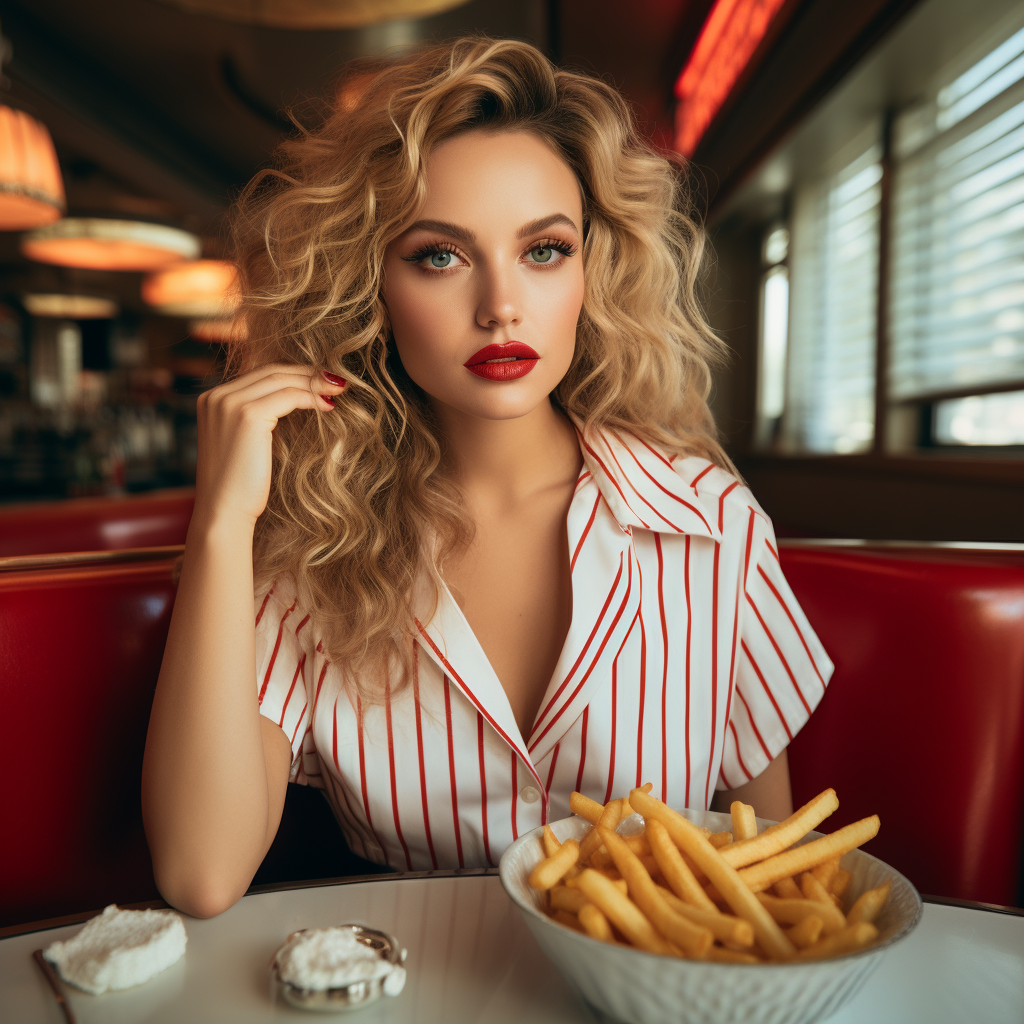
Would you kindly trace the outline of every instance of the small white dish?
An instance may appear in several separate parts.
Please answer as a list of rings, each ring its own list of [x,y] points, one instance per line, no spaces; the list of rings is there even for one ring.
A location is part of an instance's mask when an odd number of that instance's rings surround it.
[[[384,932],[357,924],[344,924],[336,927],[350,930],[357,941],[373,951],[391,967],[381,976],[324,989],[307,989],[299,987],[282,978],[278,958],[296,939],[311,930],[305,929],[292,933],[272,957],[270,963],[272,999],[276,1000],[279,992],[291,1006],[308,1011],[334,1013],[360,1009],[378,999],[382,994],[398,995],[404,985],[407,950],[401,947],[394,937]]]

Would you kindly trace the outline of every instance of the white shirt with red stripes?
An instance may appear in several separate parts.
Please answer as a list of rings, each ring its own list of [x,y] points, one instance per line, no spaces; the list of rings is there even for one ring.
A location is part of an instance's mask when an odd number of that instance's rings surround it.
[[[655,794],[674,807],[707,808],[715,788],[733,789],[760,774],[802,727],[823,693],[833,667],[782,575],[771,524],[747,489],[726,471],[698,457],[671,459],[633,436],[593,431],[580,440],[584,463],[567,516],[573,599],[572,622],[530,734],[522,736],[499,680],[460,609],[446,589],[430,622],[418,621],[414,680],[381,704],[366,705],[343,688],[341,674],[322,653],[308,616],[281,580],[257,608],[257,684],[261,712],[282,727],[292,744],[291,780],[324,788],[353,852],[401,870],[494,865],[514,838],[542,824],[569,815],[569,795],[575,788],[602,803],[650,780]]]

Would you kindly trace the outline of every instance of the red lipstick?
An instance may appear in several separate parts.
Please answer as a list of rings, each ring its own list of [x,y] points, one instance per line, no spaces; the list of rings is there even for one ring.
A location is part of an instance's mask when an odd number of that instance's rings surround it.
[[[517,341],[511,341],[504,344],[491,344],[484,347],[469,358],[464,365],[471,372],[484,379],[500,382],[517,380],[529,373],[535,366],[540,357],[538,353],[529,346]]]

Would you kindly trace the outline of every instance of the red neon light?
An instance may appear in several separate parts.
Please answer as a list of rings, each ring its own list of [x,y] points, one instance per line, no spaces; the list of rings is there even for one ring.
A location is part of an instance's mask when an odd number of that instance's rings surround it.
[[[731,91],[785,0],[717,0],[709,14],[689,58],[676,83],[676,148],[687,157],[693,155],[698,143]]]

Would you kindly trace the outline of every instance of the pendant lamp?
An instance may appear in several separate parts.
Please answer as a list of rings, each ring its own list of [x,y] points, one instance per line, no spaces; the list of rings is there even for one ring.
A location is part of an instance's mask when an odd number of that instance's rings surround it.
[[[230,344],[245,341],[248,337],[247,325],[243,316],[238,315],[230,318],[194,320],[189,323],[189,334],[193,339],[205,342]]]
[[[26,234],[22,240],[22,252],[27,258],[40,262],[64,266],[106,270],[149,271],[199,257],[201,249],[200,239],[188,232],[167,226],[151,223],[100,218],[66,218]]]
[[[117,304],[111,300],[95,296],[47,293],[25,294],[22,301],[26,309],[31,315],[39,317],[50,317],[76,320],[87,319],[112,319],[118,315],[119,309]]]
[[[466,4],[469,0],[261,0],[257,3],[252,0],[162,0],[167,4],[190,13],[242,24],[305,30],[358,28],[391,20],[421,18],[438,14]]]
[[[141,291],[143,300],[164,315],[204,319],[226,319],[231,317],[240,302],[237,280],[237,268],[232,262],[217,260],[195,260],[150,273],[143,281]]]
[[[37,228],[57,221],[65,209],[65,196],[59,165],[50,134],[44,125],[24,112],[0,104],[0,231],[18,231]]]

